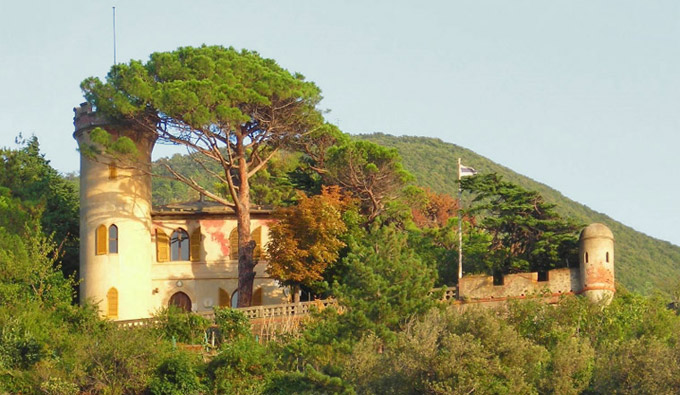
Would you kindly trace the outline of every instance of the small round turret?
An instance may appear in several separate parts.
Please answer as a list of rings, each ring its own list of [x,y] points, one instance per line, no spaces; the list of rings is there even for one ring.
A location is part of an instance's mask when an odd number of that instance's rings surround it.
[[[604,301],[606,303],[610,302],[615,292],[614,261],[614,238],[613,234],[609,228],[603,224],[599,223],[593,223],[582,230],[580,237],[579,244],[580,277],[582,288],[581,292],[590,300],[594,302]]]
[[[94,112],[90,104],[84,103],[74,110],[74,137],[78,142],[81,152],[80,181],[80,295],[82,302],[89,300],[98,303],[102,314],[112,319],[129,319],[149,316],[151,293],[151,266],[152,258],[151,227],[151,181],[150,177],[151,153],[156,137],[152,132],[141,131],[109,120]],[[92,144],[90,133],[97,127],[103,128],[115,139],[125,136],[131,139],[137,148],[137,157],[127,163],[120,163],[113,158],[104,154],[96,154],[89,148]]]

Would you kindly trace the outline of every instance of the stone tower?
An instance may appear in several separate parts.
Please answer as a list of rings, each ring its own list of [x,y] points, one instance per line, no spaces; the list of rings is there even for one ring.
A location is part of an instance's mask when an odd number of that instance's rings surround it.
[[[91,104],[85,103],[74,109],[74,137],[78,142],[82,154],[91,143],[90,134],[97,126],[103,128],[116,139],[122,136],[128,137],[135,143],[138,153],[136,162],[121,163],[106,155],[98,155],[93,158],[81,154],[80,177],[80,294],[81,302],[89,300],[99,303],[100,312],[109,318],[122,320],[149,316],[151,301],[152,224],[151,219],[151,183],[150,172],[151,154],[156,138],[154,134],[115,124],[93,112]]]
[[[590,300],[596,302],[603,301],[608,304],[615,292],[614,271],[614,236],[610,229],[606,226],[600,223],[593,223],[582,230],[579,241],[580,280],[582,288],[582,293]]]

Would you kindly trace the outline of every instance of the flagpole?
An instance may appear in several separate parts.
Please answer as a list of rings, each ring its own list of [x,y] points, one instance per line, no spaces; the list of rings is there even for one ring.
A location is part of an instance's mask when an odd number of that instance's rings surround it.
[[[458,235],[459,239],[458,270],[458,279],[461,279],[463,271],[462,268],[462,189],[460,181],[461,181],[461,158],[458,158],[458,212]]]
[[[113,64],[116,65],[116,13],[115,6],[112,7],[113,19]]]

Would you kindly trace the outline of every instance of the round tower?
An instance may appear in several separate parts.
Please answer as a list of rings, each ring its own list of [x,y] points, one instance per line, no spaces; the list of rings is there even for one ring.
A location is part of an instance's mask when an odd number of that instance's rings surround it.
[[[156,137],[152,132],[136,130],[131,127],[110,121],[94,112],[90,104],[84,103],[74,110],[74,137],[78,142],[81,151],[80,182],[80,302],[90,300],[99,304],[100,313],[112,319],[122,320],[149,316],[151,303],[152,226],[151,219],[151,154]],[[125,136],[131,139],[137,147],[137,157],[121,162],[108,155],[93,153],[90,134],[97,127],[104,129],[115,139]]]
[[[600,223],[593,223],[582,230],[579,241],[579,247],[580,277],[582,289],[581,292],[590,300],[594,302],[603,301],[608,304],[611,300],[615,291],[614,262],[614,236],[610,229],[606,226]]]

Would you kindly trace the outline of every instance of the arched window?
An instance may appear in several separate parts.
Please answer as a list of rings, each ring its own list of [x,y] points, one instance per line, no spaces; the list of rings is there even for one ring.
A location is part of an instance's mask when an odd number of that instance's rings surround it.
[[[108,234],[108,252],[111,253],[118,253],[118,227],[114,224],[113,224],[109,227]]]
[[[262,232],[262,228],[259,226],[254,230],[252,231],[251,236],[252,240],[256,242],[255,247],[253,254],[253,259],[256,261],[262,259],[261,237]]]
[[[221,307],[231,307],[231,299],[229,293],[225,290],[221,288],[219,288],[218,300],[220,308]]]
[[[118,316],[118,292],[116,288],[113,287],[108,290],[107,295],[107,312],[106,316],[111,319],[116,319]]]
[[[190,260],[193,262],[200,261],[201,236],[201,232],[200,227],[194,230],[191,234],[190,241]]]
[[[192,302],[188,295],[183,292],[178,292],[173,294],[170,299],[168,305],[171,306],[175,306],[187,312],[191,312]]]
[[[189,261],[189,236],[187,232],[180,228],[173,232],[170,240],[171,254],[171,261]]]
[[[229,259],[232,260],[238,260],[238,232],[237,228],[234,228],[230,234],[229,239]]]
[[[169,239],[167,235],[160,229],[156,229],[156,244],[157,262],[165,262],[169,261]]]
[[[102,255],[107,254],[108,249],[107,248],[107,229],[105,225],[101,225],[97,227],[95,237],[96,251],[96,255]]]
[[[236,290],[232,293],[231,298],[231,308],[237,308],[238,306],[238,290]]]
[[[253,293],[251,304],[253,306],[260,306],[262,305],[263,291],[261,287],[258,287]]]

